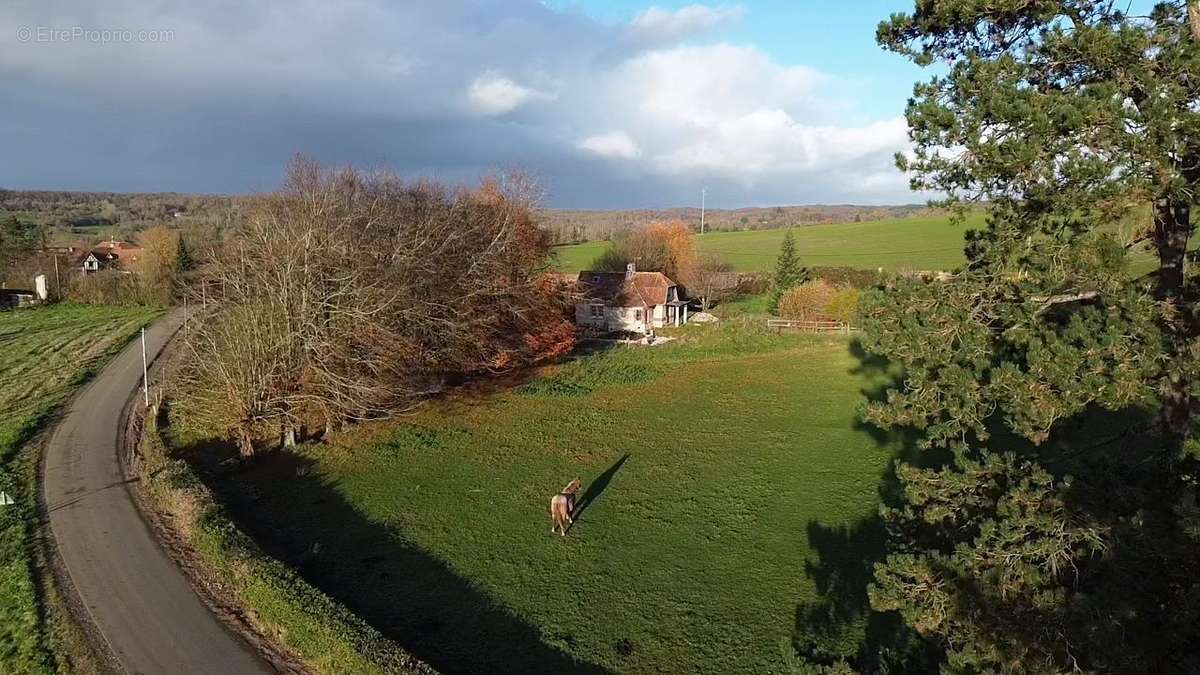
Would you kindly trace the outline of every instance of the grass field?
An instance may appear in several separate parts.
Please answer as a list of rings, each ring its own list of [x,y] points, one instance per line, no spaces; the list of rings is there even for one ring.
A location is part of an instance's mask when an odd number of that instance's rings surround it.
[[[854,407],[879,375],[863,374],[846,338],[775,336],[734,323],[680,329],[681,341],[652,349],[623,347],[582,357],[520,387],[433,404],[400,422],[367,425],[324,444],[304,446],[296,453],[273,453],[242,472],[213,468],[210,476],[240,524],[269,550],[414,654],[444,672],[779,672],[784,668],[781,646],[795,631],[798,608],[816,599],[818,582],[808,572],[835,558],[862,567],[864,558],[839,533],[876,510],[879,479],[897,448],[857,424]],[[566,539],[549,533],[548,498],[576,475],[585,481],[576,525]],[[193,449],[211,468],[221,458]]]
[[[29,525],[35,515],[35,458],[20,451],[25,442],[35,433],[53,409],[98,366],[155,314],[143,309],[57,305],[52,307],[0,312],[0,488],[17,500],[14,505],[0,507],[0,672],[8,675],[51,672],[54,666],[46,622],[34,576],[34,552]]]
[[[883,268],[890,271],[905,269],[948,270],[962,263],[965,230],[982,228],[984,221],[983,213],[972,213],[962,226],[951,225],[948,217],[899,219],[867,222],[801,226],[792,229],[802,263],[812,266],[845,266],[868,269]],[[786,229],[709,233],[695,238],[700,252],[714,253],[740,271],[766,271],[773,268]],[[588,268],[609,244],[605,242],[590,242],[578,245],[558,247],[556,267],[561,271],[573,272]]]

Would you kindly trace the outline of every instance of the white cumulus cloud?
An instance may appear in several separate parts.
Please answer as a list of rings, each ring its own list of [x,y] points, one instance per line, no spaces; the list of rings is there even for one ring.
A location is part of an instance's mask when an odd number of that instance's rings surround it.
[[[715,7],[699,4],[694,4],[672,11],[655,6],[639,13],[630,23],[630,30],[635,36],[643,39],[668,41],[683,39],[694,34],[710,30],[739,21],[746,14],[742,6],[721,6]]]
[[[556,95],[550,92],[544,92],[519,84],[513,80],[493,72],[486,72],[475,79],[468,88],[467,96],[475,111],[488,115],[498,115],[510,112],[532,100],[553,100]]]
[[[871,175],[891,171],[891,154],[907,147],[906,127],[902,117],[854,124],[841,119],[845,103],[824,92],[831,78],[810,67],[780,64],[755,47],[722,44],[651,49],[634,55],[608,73],[598,102],[590,107],[603,112],[595,122],[625,130],[625,134],[642,140],[637,155],[644,170],[668,179],[725,181],[745,187],[766,183],[781,185],[829,182],[832,175]],[[603,144],[611,157],[619,145],[615,136]]]
[[[622,130],[614,131],[590,136],[579,141],[576,146],[598,156],[608,158],[633,159],[641,156],[641,151],[634,139],[626,132]]]

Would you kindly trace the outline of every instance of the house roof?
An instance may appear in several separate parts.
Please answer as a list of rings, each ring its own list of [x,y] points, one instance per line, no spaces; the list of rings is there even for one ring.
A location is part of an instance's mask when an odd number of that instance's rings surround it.
[[[626,273],[618,273],[583,271],[578,274],[577,284],[581,293],[586,300],[602,302],[609,305],[624,307],[649,307],[665,304],[669,301],[671,287],[676,286],[675,282],[661,272],[635,272],[628,279]]]
[[[130,243],[122,241],[113,241],[104,241],[96,245],[96,250],[110,250],[118,254],[123,252],[134,253],[140,253],[143,249],[143,247]]]
[[[106,249],[96,249],[94,250],[84,250],[78,253],[74,259],[75,264],[82,264],[89,257],[94,256],[100,263],[107,263],[117,259],[117,255]]]
[[[82,264],[90,255],[94,255],[101,264],[117,263],[121,268],[129,268],[137,261],[139,256],[144,251],[143,247],[121,241],[105,241],[98,244],[93,249],[81,251],[75,259],[76,264]]]

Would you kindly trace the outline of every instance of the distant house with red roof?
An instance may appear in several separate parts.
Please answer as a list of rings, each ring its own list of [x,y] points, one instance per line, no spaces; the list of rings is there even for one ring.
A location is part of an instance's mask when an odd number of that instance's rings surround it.
[[[609,332],[621,331],[646,333],[655,328],[686,323],[688,316],[687,301],[682,298],[680,286],[661,272],[638,272],[631,263],[624,273],[581,271],[576,280],[576,289],[579,297],[575,305],[576,322],[578,326]]]
[[[102,242],[89,250],[84,250],[76,254],[74,261],[81,273],[86,275],[107,269],[113,269],[126,273],[131,273],[136,270],[137,262],[144,252],[143,248],[127,242],[110,241]]]

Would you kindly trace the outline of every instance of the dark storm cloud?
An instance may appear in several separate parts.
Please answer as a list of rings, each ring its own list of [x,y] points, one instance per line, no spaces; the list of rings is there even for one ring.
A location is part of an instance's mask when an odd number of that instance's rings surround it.
[[[903,145],[902,127],[892,121],[842,128],[819,112],[853,104],[821,99],[822,75],[804,67],[780,65],[752,46],[682,46],[680,40],[740,16],[740,11],[703,8],[645,14],[628,26],[604,25],[575,12],[558,12],[532,1],[447,0],[391,3],[362,0],[343,3],[160,3],[148,9],[138,2],[108,2],[102,11],[92,4],[19,2],[0,9],[0,186],[138,191],[249,192],[273,188],[289,158],[299,151],[331,164],[388,165],[404,173],[465,182],[494,169],[521,166],[540,176],[554,205],[588,207],[657,206],[692,202],[703,184],[718,204],[911,200],[887,158]],[[109,41],[66,31],[110,31]]]

